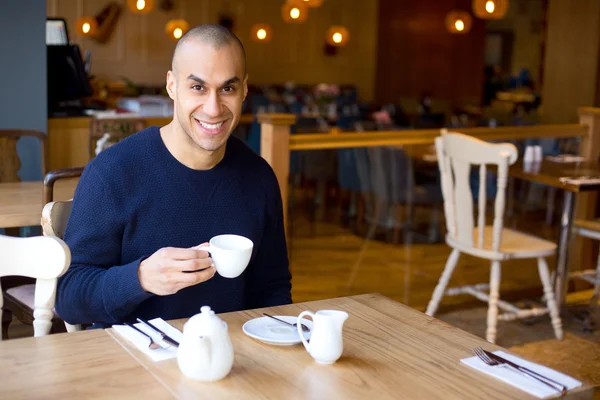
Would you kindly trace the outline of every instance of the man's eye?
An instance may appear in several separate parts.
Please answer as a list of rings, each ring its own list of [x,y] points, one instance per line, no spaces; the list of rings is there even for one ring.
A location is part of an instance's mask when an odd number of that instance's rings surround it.
[[[231,86],[227,86],[222,89],[224,93],[225,92],[232,92],[236,89],[235,88]]]
[[[193,84],[192,89],[198,91],[203,90],[203,87],[200,85],[194,85]]]

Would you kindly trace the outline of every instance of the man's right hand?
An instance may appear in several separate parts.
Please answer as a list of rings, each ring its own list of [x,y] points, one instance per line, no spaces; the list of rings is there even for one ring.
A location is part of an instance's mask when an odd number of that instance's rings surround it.
[[[145,291],[159,295],[170,295],[176,293],[182,289],[208,280],[213,277],[216,271],[215,267],[211,266],[212,262],[208,252],[194,248],[185,249],[168,247],[160,249],[146,259],[141,262],[138,271],[138,276],[142,287]]]

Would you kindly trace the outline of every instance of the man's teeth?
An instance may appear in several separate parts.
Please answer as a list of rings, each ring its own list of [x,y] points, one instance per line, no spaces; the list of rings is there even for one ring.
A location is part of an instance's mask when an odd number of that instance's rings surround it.
[[[222,126],[224,122],[222,122],[214,124],[210,124],[200,121],[199,122],[203,128],[210,129],[212,130],[217,129]]]

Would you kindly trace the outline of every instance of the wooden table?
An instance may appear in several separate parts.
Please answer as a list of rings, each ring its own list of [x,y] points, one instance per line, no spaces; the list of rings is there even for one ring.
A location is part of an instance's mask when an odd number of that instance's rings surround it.
[[[174,398],[259,399],[482,399],[530,399],[525,393],[461,364],[459,360],[472,355],[472,348],[479,345],[494,351],[500,347],[378,294],[370,294],[307,303],[221,314],[221,318],[227,322],[235,353],[235,361],[232,371],[224,380],[214,383],[200,383],[185,378],[180,372],[175,359],[155,363],[111,329],[56,335],[39,339],[28,338],[0,343],[0,361],[4,372],[0,372],[0,398],[38,398],[45,394],[50,398],[138,397],[161,398],[167,392]],[[327,366],[317,364],[301,345],[286,347],[271,346],[245,336],[241,328],[246,321],[261,316],[263,311],[275,314],[296,315],[306,309],[314,311],[322,309],[341,309],[351,314],[344,326],[344,354],[335,364]],[[572,392],[573,398],[591,398],[591,388],[587,386]],[[185,319],[170,322],[181,330]]]
[[[42,209],[43,209],[43,183],[39,181],[32,182],[0,183],[0,228],[32,226],[36,226],[40,225]],[[67,200],[73,197],[73,196],[78,179],[70,179],[55,183],[54,196],[55,200]]]
[[[560,178],[565,177],[592,176],[600,177],[600,164],[587,162],[577,163],[567,163],[553,162],[545,159],[540,163],[526,165],[522,162],[518,162],[509,168],[509,176],[564,190],[564,199],[560,222],[559,239],[557,245],[557,253],[555,281],[555,291],[558,304],[564,304],[568,275],[568,255],[576,198],[576,193],[600,190],[600,184],[587,184],[583,185],[566,183],[561,182]]]
[[[63,334],[51,335],[43,337],[12,340],[0,342],[0,399],[68,399],[72,398],[85,399],[91,398],[124,399],[130,398],[165,399],[172,397],[166,388],[162,385],[141,365],[132,358],[104,330],[96,330]]]

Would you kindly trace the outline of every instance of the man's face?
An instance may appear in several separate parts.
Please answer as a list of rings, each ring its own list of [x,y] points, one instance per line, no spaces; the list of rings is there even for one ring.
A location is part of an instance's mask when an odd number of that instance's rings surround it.
[[[208,151],[216,151],[224,145],[239,121],[241,114],[241,107],[247,93],[247,78],[242,54],[239,48],[233,45],[225,45],[216,50],[212,45],[193,40],[190,40],[179,49],[174,64],[174,71],[169,71],[167,75],[167,89],[170,96],[174,101],[175,118],[187,136],[199,147]]]

